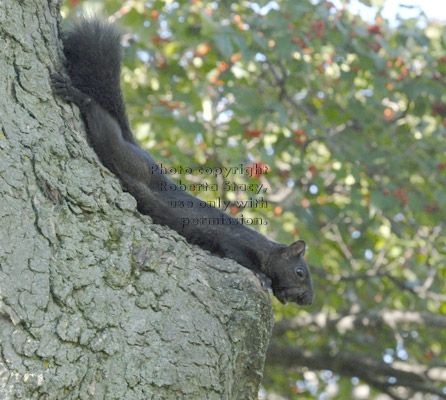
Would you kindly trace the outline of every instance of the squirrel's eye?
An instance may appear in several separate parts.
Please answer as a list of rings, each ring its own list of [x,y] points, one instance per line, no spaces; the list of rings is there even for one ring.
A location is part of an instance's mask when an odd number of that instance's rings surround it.
[[[297,276],[300,278],[304,278],[305,276],[305,272],[304,268],[300,267],[297,267],[295,271]]]

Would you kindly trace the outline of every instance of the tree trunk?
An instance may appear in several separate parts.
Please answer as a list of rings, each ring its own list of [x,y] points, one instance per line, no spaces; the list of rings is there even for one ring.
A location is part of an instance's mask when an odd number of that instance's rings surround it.
[[[58,1],[25,1],[3,0],[0,4],[0,113],[0,399],[120,399],[255,399],[262,374],[265,354],[272,326],[272,313],[269,299],[252,273],[231,261],[217,258],[195,246],[188,245],[183,238],[168,228],[152,224],[149,218],[136,213],[136,201],[121,189],[119,182],[102,166],[87,143],[83,126],[77,109],[54,99],[49,84],[49,73],[61,70],[61,54],[58,25]]]

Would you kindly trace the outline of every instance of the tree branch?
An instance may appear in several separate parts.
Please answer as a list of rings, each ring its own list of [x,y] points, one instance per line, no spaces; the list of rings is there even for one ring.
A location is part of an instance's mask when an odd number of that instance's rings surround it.
[[[316,268],[312,267],[312,272],[316,275],[331,282],[351,282],[359,280],[366,280],[377,277],[380,278],[388,278],[394,285],[403,290],[409,292],[418,297],[424,299],[428,298],[438,302],[446,302],[446,295],[427,290],[430,283],[431,278],[428,277],[429,281],[419,286],[414,286],[403,280],[394,276],[390,272],[380,271],[374,268],[363,273],[351,274],[331,274],[320,268]],[[388,270],[392,263],[387,266]]]
[[[387,364],[382,361],[361,354],[341,352],[333,354],[321,352],[302,351],[296,348],[281,347],[271,343],[267,356],[267,362],[271,365],[280,365],[287,368],[305,367],[318,370],[330,370],[341,375],[351,377],[357,377],[379,390],[388,394],[395,399],[407,398],[400,395],[401,391],[406,391],[435,394],[442,399],[446,399],[446,395],[440,390],[434,387],[435,382],[431,377],[431,369],[424,366],[412,365],[402,362]],[[395,383],[389,379],[394,378]],[[446,368],[440,368],[445,370],[446,375]]]
[[[373,327],[381,325],[387,325],[393,328],[398,324],[404,323],[409,324],[416,324],[439,328],[446,328],[446,316],[439,315],[423,312],[392,310],[382,310],[378,312],[343,314],[345,315],[337,314],[330,316],[322,312],[305,316],[298,316],[288,319],[283,319],[275,325],[273,332],[274,336],[281,337],[287,330],[296,330],[310,326],[316,326],[321,329],[336,329],[344,331],[353,329],[359,327]]]

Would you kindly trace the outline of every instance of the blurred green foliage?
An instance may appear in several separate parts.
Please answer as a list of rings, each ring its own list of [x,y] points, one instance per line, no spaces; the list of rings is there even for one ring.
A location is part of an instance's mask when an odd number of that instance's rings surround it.
[[[398,21],[396,28],[380,17],[371,25],[326,1],[170,1],[69,1],[62,8],[63,15],[71,18],[83,10],[109,15],[124,30],[125,55],[122,79],[130,122],[140,143],[164,166],[202,167],[269,166],[268,173],[251,177],[233,174],[226,178],[195,174],[175,176],[183,182],[219,183],[219,191],[197,191],[196,196],[209,201],[219,197],[233,202],[230,210],[235,216],[262,217],[269,224],[254,227],[272,239],[288,244],[301,237],[309,244],[307,254],[315,282],[316,302],[309,308],[284,307],[274,300],[277,321],[294,317],[367,315],[374,316],[386,311],[409,311],[444,320],[446,312],[446,205],[446,34],[443,25],[421,18]],[[389,364],[395,360],[407,365],[441,366],[446,364],[446,329],[420,320],[340,328],[336,325],[309,323],[272,339],[274,344],[330,354],[353,353]],[[319,372],[324,364],[309,375],[311,368],[291,368],[272,363],[265,370],[264,397],[276,393],[291,399],[352,398],[364,382],[352,378],[353,374]],[[222,190],[224,180],[240,183],[262,183],[267,193]],[[399,393],[389,377],[382,387],[365,382],[372,387],[368,399],[389,388],[388,395]],[[264,197],[268,207],[240,208],[234,201]],[[446,385],[445,377],[428,383],[440,395]]]

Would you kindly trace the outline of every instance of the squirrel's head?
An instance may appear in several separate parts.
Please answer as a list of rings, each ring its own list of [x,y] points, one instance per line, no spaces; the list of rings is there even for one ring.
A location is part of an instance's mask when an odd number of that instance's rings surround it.
[[[281,303],[294,302],[300,305],[308,305],[312,304],[313,298],[313,289],[311,275],[307,264],[304,258],[306,244],[303,240],[299,240],[290,245],[282,247],[277,250],[277,254],[271,258],[272,284],[272,289],[275,296]]]

